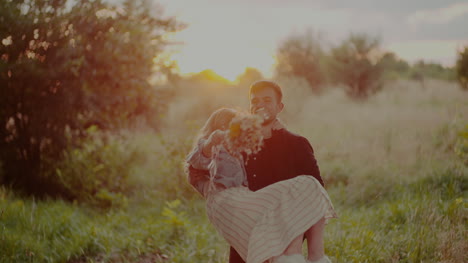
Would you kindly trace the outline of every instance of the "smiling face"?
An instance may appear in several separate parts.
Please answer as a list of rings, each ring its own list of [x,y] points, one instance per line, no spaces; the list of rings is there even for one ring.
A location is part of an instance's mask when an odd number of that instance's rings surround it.
[[[273,123],[276,120],[277,116],[282,110],[284,106],[274,88],[266,86],[260,88],[252,90],[250,96],[250,113],[260,115],[264,119],[263,126],[266,126]]]

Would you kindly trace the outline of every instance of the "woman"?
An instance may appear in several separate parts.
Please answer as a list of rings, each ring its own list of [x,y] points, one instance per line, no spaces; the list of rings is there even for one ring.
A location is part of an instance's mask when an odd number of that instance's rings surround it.
[[[231,109],[222,108],[212,114],[202,129],[197,145],[187,157],[187,163],[198,169],[206,169],[210,171],[210,179],[208,183],[198,186],[207,200],[206,209],[208,218],[220,233],[247,263],[278,262],[306,262],[301,252],[304,233],[314,233],[310,230],[316,223],[322,223],[326,219],[336,217],[332,204],[325,190],[315,178],[311,176],[304,175],[276,183],[255,192],[248,190],[243,157],[240,152],[254,152],[259,150],[261,141],[247,121],[236,126],[231,123],[234,119],[239,120],[239,113]],[[246,135],[240,132],[241,128],[252,132]],[[330,262],[325,255],[319,262]]]

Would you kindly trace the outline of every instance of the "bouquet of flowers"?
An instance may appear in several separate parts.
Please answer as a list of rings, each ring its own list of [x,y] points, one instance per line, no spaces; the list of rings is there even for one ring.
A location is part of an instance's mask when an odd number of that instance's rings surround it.
[[[261,126],[263,119],[259,116],[246,113],[240,112],[232,119],[229,125],[229,129],[226,137],[226,143],[227,149],[231,155],[240,158],[242,157],[242,153],[244,153],[248,156],[255,153],[259,152],[263,143],[263,136],[261,130]]]

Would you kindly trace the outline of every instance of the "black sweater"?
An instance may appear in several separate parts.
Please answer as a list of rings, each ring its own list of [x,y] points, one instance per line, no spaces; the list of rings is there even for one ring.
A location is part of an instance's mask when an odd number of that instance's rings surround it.
[[[272,135],[269,139],[265,139],[264,144],[261,151],[255,155],[250,156],[246,165],[247,177],[250,189],[254,191],[258,190],[273,183],[295,177],[299,175],[309,175],[313,176],[324,186],[312,146],[306,138],[290,132],[285,129],[272,130]]]

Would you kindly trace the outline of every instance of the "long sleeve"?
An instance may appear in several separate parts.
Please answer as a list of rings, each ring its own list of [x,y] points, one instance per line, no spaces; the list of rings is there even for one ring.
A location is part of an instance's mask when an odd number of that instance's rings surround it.
[[[208,187],[210,177],[208,167],[211,159],[203,155],[201,145],[203,141],[201,139],[199,142],[189,154],[186,158],[188,168],[187,170],[189,183],[203,196],[206,196],[206,191]]]
[[[295,153],[296,170],[296,174],[299,175],[303,174],[312,176],[318,180],[323,187],[324,183],[320,174],[320,171],[315,157],[313,148],[307,139],[303,137],[298,137],[296,142],[295,149],[294,153]]]
[[[202,146],[205,140],[201,139],[200,139],[198,143],[186,158],[186,162],[188,163],[196,169],[207,170],[208,170],[208,166],[211,161],[211,158],[205,156],[202,151]]]

